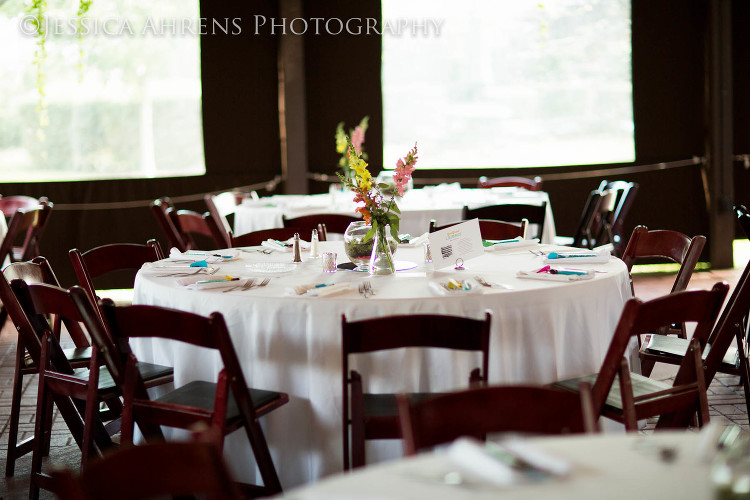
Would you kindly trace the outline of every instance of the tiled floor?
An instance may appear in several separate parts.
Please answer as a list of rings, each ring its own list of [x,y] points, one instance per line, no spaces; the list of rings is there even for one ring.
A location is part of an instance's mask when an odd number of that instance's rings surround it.
[[[4,477],[5,460],[7,453],[7,433],[16,346],[16,332],[11,323],[7,323],[0,331],[0,453],[2,470],[0,474],[0,500],[27,498],[31,457],[27,455],[17,461],[15,477]],[[746,430],[750,430],[744,394],[737,377],[718,375],[710,387],[709,399],[711,419],[725,425],[737,424]],[[62,420],[56,419],[53,427],[52,442],[49,462],[57,466],[79,467],[80,453]],[[657,296],[668,291],[674,278],[673,275],[636,274],[634,278],[636,293],[639,297],[646,299]],[[24,392],[21,411],[20,438],[33,434],[37,377],[29,376],[24,379]],[[715,282],[725,280],[733,287],[742,270],[736,270],[706,271],[695,274],[691,283],[691,288],[710,288]],[[673,367],[657,367],[652,374],[652,378],[667,379],[675,374]],[[648,423],[643,432],[651,432],[655,420]],[[54,498],[49,494],[42,491],[41,498]]]

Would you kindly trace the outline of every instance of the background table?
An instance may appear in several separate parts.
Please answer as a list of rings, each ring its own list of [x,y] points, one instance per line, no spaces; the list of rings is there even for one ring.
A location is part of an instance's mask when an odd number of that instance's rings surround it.
[[[535,438],[528,441],[531,446],[569,461],[573,467],[571,475],[563,480],[549,480],[504,488],[474,483],[470,485],[447,485],[441,480],[445,473],[456,469],[443,451],[376,465],[348,474],[341,474],[307,487],[289,491],[283,497],[300,500],[368,498],[451,500],[456,498],[489,499],[534,499],[547,498],[579,500],[620,499],[697,499],[710,500],[715,498],[708,464],[701,461],[698,453],[700,434],[682,431],[678,432],[663,432],[647,436],[632,434]],[[675,459],[668,463],[660,458],[659,451],[666,447],[675,451]]]
[[[547,192],[533,192],[518,188],[462,189],[456,184],[426,187],[407,191],[402,199],[397,202],[402,214],[399,232],[417,236],[427,232],[430,220],[435,219],[441,225],[461,220],[464,205],[474,208],[482,206],[498,204],[523,204],[540,205],[547,201],[545,224],[542,233],[542,243],[553,243],[556,234],[552,210]],[[291,218],[316,213],[339,213],[354,215],[355,205],[352,192],[334,191],[328,194],[310,195],[276,195],[258,200],[246,199],[235,211],[234,233],[239,234],[282,226],[282,215]],[[532,227],[531,234],[535,234],[536,229]]]
[[[491,382],[545,383],[598,371],[623,306],[631,294],[626,266],[618,258],[594,267],[600,271],[593,280],[568,283],[516,279],[516,271],[541,266],[541,259],[525,249],[487,253],[465,263],[466,272],[450,269],[426,273],[424,266],[392,276],[375,278],[347,270],[324,276],[319,259],[302,262],[295,271],[276,275],[268,286],[246,291],[188,290],[175,284],[175,278],[158,278],[140,271],[136,277],[134,302],[172,307],[206,315],[218,310],[224,315],[249,386],[289,392],[291,402],[263,419],[267,438],[284,487],[289,488],[342,470],[341,411],[341,314],[355,320],[394,314],[437,313],[481,318],[486,310],[492,311],[489,378]],[[467,387],[470,370],[480,364],[474,353],[454,353],[441,350],[396,350],[368,356],[355,363],[372,391],[433,391]],[[175,385],[198,379],[214,379],[221,365],[217,357],[188,346],[175,346],[165,341],[133,342],[138,359],[175,366]],[[431,280],[470,276],[480,274],[489,280],[512,285],[515,290],[481,289],[481,293],[462,296],[436,296],[427,284]],[[292,284],[330,282],[352,282],[354,290],[337,296],[322,298],[284,295]],[[248,275],[246,264],[259,261],[291,262],[291,253],[242,253],[242,260],[224,264],[219,274]],[[230,436],[225,447],[237,474],[244,477],[252,467],[245,436]],[[381,446],[368,444],[368,462],[400,455],[400,441],[391,441]],[[395,255],[396,260],[422,262],[423,249],[400,246]],[[377,295],[366,299],[356,292],[356,284],[370,278]],[[336,250],[345,261],[342,242],[321,242],[321,250]]]

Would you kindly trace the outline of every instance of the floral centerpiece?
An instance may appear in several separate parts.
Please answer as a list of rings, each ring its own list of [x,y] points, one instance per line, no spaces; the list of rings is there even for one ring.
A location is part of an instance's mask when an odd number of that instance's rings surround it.
[[[367,130],[369,122],[369,116],[365,116],[355,128],[350,130],[348,135],[345,133],[343,120],[337,124],[335,135],[336,145],[336,150],[341,156],[338,163],[344,177],[349,178],[351,174],[347,158],[348,156],[347,151],[349,141],[353,145],[356,152],[359,153],[364,160],[368,159],[363,146],[365,139],[365,134]]]
[[[361,152],[357,152],[352,140],[347,137],[347,164],[350,171],[348,176],[339,174],[340,178],[347,188],[355,193],[354,201],[365,205],[357,207],[356,211],[362,214],[365,223],[372,225],[362,241],[366,242],[374,239],[370,262],[370,274],[390,274],[395,271],[391,249],[388,241],[387,228],[390,227],[390,234],[398,242],[399,220],[400,211],[395,200],[396,194],[402,196],[406,186],[411,178],[417,161],[417,145],[402,159],[398,160],[393,175],[396,191],[389,197],[383,194],[383,190],[389,187],[386,183],[374,184],[366,162],[362,157]]]

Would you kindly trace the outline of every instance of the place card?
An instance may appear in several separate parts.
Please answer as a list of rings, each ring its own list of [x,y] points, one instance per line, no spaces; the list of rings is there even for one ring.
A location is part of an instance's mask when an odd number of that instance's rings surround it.
[[[429,241],[433,260],[434,270],[450,266],[460,267],[466,260],[483,255],[484,251],[478,219],[472,219],[429,234]]]

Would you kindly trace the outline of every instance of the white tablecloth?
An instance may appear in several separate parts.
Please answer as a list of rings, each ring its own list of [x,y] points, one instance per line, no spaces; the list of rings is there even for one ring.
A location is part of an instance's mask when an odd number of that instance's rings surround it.
[[[517,188],[461,189],[457,184],[433,186],[407,191],[402,199],[397,202],[402,213],[399,232],[417,236],[427,232],[430,220],[435,219],[441,225],[461,220],[464,205],[474,208],[482,206],[498,204],[525,204],[538,205],[547,201],[547,210],[541,243],[553,243],[556,234],[552,210],[547,193],[529,191]],[[254,231],[282,226],[282,214],[290,218],[316,213],[340,213],[353,215],[357,205],[353,202],[353,194],[347,191],[316,195],[276,195],[258,200],[246,199],[235,211],[234,233],[239,235]],[[537,229],[532,227],[530,234],[536,234]]]
[[[134,303],[168,306],[205,315],[218,311],[224,315],[249,386],[289,392],[291,402],[263,419],[267,437],[283,485],[287,488],[316,480],[342,469],[341,412],[341,314],[355,320],[394,314],[433,313],[482,317],[486,309],[492,311],[489,381],[543,383],[598,371],[625,301],[631,296],[626,265],[614,257],[608,264],[579,265],[600,270],[592,280],[569,283],[517,279],[516,272],[542,266],[541,258],[524,249],[490,252],[466,262],[464,272],[450,268],[427,274],[423,264],[410,271],[400,271],[394,276],[370,278],[367,274],[350,271],[323,274],[320,260],[307,259],[292,272],[275,274],[268,287],[225,293],[218,290],[190,290],[175,284],[176,279],[137,273]],[[373,354],[356,364],[372,391],[443,390],[466,387],[470,370],[480,365],[477,355],[439,351],[409,350]],[[175,366],[175,385],[198,379],[214,380],[221,366],[219,359],[191,347],[150,340],[133,343],[138,359]],[[515,290],[481,289],[481,293],[462,296],[436,296],[427,282],[452,277],[469,277],[479,273],[487,280],[512,285]],[[284,295],[290,285],[327,282],[353,282],[353,291],[327,298]],[[246,264],[256,262],[291,262],[291,253],[264,254],[254,252],[242,254],[242,260],[223,264],[218,274],[250,276]],[[237,475],[245,477],[254,470],[244,435],[228,437],[226,448]],[[368,462],[400,455],[400,442],[390,441],[368,448]],[[423,262],[423,249],[400,246],[395,255],[397,261]],[[355,291],[362,280],[370,279],[378,295],[365,299]],[[342,242],[321,242],[321,250],[338,251],[340,261],[346,261]]]
[[[528,483],[505,488],[479,483],[448,485],[443,480],[445,474],[457,469],[444,451],[367,467],[350,474],[341,474],[307,487],[289,491],[283,497],[301,500],[377,499],[424,499],[435,500],[463,498],[481,499],[520,499],[599,500],[694,499],[711,500],[716,498],[709,473],[709,464],[701,461],[699,454],[700,434],[681,431],[677,432],[662,432],[648,436],[633,434],[550,437],[529,439],[529,445],[553,456],[568,460],[573,468],[569,477]],[[666,448],[675,451],[674,461],[663,461],[660,456],[660,450]]]

